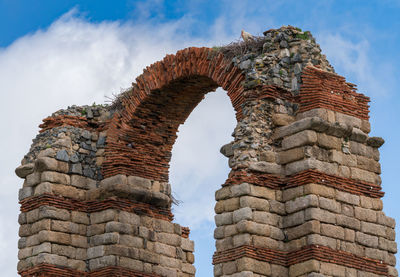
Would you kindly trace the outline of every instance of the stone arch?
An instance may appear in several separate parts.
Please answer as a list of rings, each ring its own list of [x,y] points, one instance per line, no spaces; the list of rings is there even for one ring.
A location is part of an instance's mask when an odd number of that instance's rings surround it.
[[[178,127],[184,122],[191,112],[203,98],[206,93],[213,91],[218,87],[222,87],[227,93],[230,98],[239,120],[241,116],[241,105],[244,99],[242,94],[244,89],[241,83],[245,77],[242,71],[220,53],[210,48],[199,48],[191,47],[179,51],[174,55],[168,55],[161,61],[155,63],[145,69],[143,74],[138,77],[131,90],[123,95],[118,101],[120,111],[113,117],[108,130],[108,146],[106,150],[106,158],[103,168],[104,176],[109,177],[118,172],[166,182],[168,181],[168,168],[172,147],[175,141]]]
[[[233,135],[234,141],[222,147],[221,152],[228,158],[231,171],[226,181],[216,193],[215,220],[216,252],[213,257],[214,275],[227,277],[254,276],[397,276],[396,265],[395,221],[382,212],[379,148],[384,142],[381,138],[369,136],[369,98],[357,92],[354,85],[335,73],[309,32],[289,26],[265,32],[263,37],[217,49],[189,47],[146,68],[131,89],[119,96],[112,106],[75,106],[56,112],[44,120],[40,132],[15,173],[25,181],[19,195],[21,207],[18,272],[23,276],[106,276],[187,277],[194,276],[194,244],[189,238],[190,230],[172,221],[171,204],[171,189],[168,183],[168,164],[177,129],[207,92],[219,87],[226,89],[235,110],[238,123]],[[240,47],[232,56],[232,47]]]

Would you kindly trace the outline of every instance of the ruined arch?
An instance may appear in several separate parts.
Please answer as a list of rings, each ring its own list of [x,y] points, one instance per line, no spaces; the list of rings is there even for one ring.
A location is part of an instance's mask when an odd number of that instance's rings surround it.
[[[112,120],[108,134],[109,145],[106,149],[107,157],[103,167],[105,177],[111,176],[116,172],[124,173],[160,181],[168,182],[168,168],[172,147],[175,141],[178,127],[184,122],[191,112],[203,98],[205,94],[220,87],[226,90],[239,119],[241,115],[241,105],[243,101],[243,87],[241,83],[245,78],[243,73],[220,53],[210,48],[198,48],[192,47],[177,52],[176,55],[168,55],[162,60],[146,68],[143,74],[138,77],[131,90],[125,93],[116,104],[120,110]],[[119,150],[113,152],[114,147]]]
[[[236,112],[237,126],[233,134],[233,141],[222,147],[220,152],[228,158],[231,171],[226,181],[216,193],[215,220],[216,252],[213,257],[214,276],[315,276],[350,275],[397,276],[394,254],[397,250],[393,220],[382,212],[379,148],[384,142],[381,138],[369,136],[369,98],[357,92],[355,86],[336,74],[310,33],[290,26],[266,31],[262,37],[216,49],[191,47],[177,52],[146,68],[130,89],[120,95],[111,106],[75,106],[56,112],[44,120],[40,132],[15,173],[25,181],[19,195],[21,210],[18,272],[23,276],[194,276],[194,244],[189,238],[190,229],[173,222],[171,188],[168,182],[168,169],[171,151],[178,128],[206,93],[220,87],[226,90]]]

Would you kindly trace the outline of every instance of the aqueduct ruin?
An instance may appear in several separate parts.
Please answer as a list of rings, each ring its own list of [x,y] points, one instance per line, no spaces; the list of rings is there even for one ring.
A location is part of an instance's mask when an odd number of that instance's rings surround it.
[[[21,204],[18,272],[22,276],[194,276],[194,244],[189,238],[189,229],[173,222],[171,188],[168,179],[169,163],[178,128],[207,93],[221,87],[226,90],[236,112],[237,125],[233,134],[233,141],[222,147],[220,152],[228,158],[231,171],[226,181],[215,194],[215,228],[216,251],[213,257],[214,276],[397,276],[396,265],[395,221],[382,212],[379,148],[384,142],[381,138],[370,136],[368,97],[356,92],[355,86],[336,74],[310,33],[289,26],[264,32],[264,36],[219,48],[186,48],[146,68],[129,90],[123,93],[110,105],[71,107],[56,112],[44,120],[40,132],[15,173],[25,180],[18,196]]]

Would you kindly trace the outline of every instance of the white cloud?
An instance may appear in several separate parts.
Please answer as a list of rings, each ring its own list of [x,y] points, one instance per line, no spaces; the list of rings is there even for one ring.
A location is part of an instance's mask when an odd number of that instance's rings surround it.
[[[393,70],[392,65],[389,64],[382,61],[375,61],[375,57],[373,55],[370,46],[370,42],[365,38],[361,37],[351,39],[347,38],[341,34],[324,32],[319,40],[322,50],[327,56],[329,61],[335,68],[338,74],[345,76],[347,80],[358,85],[359,89],[359,92],[372,96],[388,96],[392,88],[394,77],[392,74]]]

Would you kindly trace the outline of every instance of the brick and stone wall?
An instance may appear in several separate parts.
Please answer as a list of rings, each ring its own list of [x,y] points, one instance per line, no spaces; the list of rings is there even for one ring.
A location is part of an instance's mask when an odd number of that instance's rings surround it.
[[[112,105],[74,106],[59,111],[44,119],[40,132],[15,173],[25,180],[18,196],[21,205],[18,273],[25,276],[194,276],[194,243],[189,238],[190,229],[173,222],[171,187],[168,181],[168,168],[178,128],[207,93],[221,87],[226,91],[236,112],[237,125],[233,133],[233,141],[221,147],[221,153],[227,157],[231,171],[226,181],[216,193],[214,276],[313,276],[397,276],[396,265],[395,221],[383,213],[379,157],[379,147],[385,142],[381,138],[369,136],[369,98],[357,92],[355,86],[336,74],[310,33],[290,26],[266,31],[264,36],[218,48],[186,48],[146,68],[129,90],[121,94]]]

